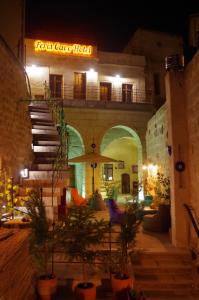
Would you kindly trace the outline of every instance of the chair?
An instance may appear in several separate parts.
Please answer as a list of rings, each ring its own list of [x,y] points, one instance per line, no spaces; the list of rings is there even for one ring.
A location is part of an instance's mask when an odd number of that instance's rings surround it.
[[[77,188],[71,188],[71,199],[74,205],[77,206],[85,206],[86,204],[86,199],[84,198],[80,195],[79,194]]]
[[[143,220],[143,229],[147,231],[158,232],[168,232],[169,229],[171,225],[170,209],[170,205],[168,204],[160,204],[158,209],[157,213],[153,214],[148,214],[144,215]]]
[[[108,199],[107,204],[109,210],[110,222],[112,224],[122,224],[124,220],[125,212],[125,211],[120,210],[118,206],[117,205],[116,201],[113,199]]]

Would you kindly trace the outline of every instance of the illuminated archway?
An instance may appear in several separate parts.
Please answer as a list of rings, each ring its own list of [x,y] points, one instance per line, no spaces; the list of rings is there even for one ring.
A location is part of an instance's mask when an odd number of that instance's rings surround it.
[[[68,158],[70,159],[74,157],[79,156],[85,153],[85,148],[82,137],[81,136],[79,132],[73,127],[69,125],[67,125],[68,137]],[[70,181],[70,185],[74,186],[78,189],[79,193],[83,196],[85,196],[85,168],[84,164],[80,163],[68,163],[71,167]]]
[[[142,166],[143,160],[142,145],[139,137],[137,133],[132,128],[122,125],[117,125],[107,130],[107,131],[104,135],[100,146],[100,150],[101,154],[106,156],[110,156],[115,159],[121,161],[118,165],[114,165],[113,174],[114,178],[113,178],[115,182],[120,182],[120,194],[124,190],[122,185],[121,177],[122,179],[122,174],[126,174],[130,181],[130,193],[132,194],[133,190],[138,182],[141,182],[142,178]],[[143,193],[142,190],[139,194],[139,199],[143,201]],[[104,170],[102,170],[102,175],[104,176]]]

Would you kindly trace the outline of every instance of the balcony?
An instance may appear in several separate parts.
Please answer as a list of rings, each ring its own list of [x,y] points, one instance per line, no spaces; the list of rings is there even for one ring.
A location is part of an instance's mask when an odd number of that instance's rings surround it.
[[[113,101],[93,100],[79,100],[81,99],[69,100],[63,99],[63,103],[64,107],[69,107],[84,108],[97,109],[121,110],[144,111],[151,111],[152,107],[153,107],[151,103],[142,103],[137,102],[126,103],[117,101]]]
[[[88,108],[100,109],[125,110],[150,111],[153,106],[153,96],[152,91],[147,91],[133,88],[132,90],[122,90],[122,87],[114,87],[109,90],[105,88],[103,90],[98,87],[94,85],[87,85],[86,88],[75,88],[72,84],[70,85],[57,86],[51,90],[46,86],[44,94],[35,94],[36,90],[33,90],[36,99],[41,99],[62,100],[65,107]]]

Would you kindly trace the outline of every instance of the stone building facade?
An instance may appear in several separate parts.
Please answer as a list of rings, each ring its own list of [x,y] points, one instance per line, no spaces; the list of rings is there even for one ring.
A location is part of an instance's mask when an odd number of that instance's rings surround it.
[[[24,69],[6,43],[1,37],[0,39],[0,116],[1,114],[0,123],[0,168],[6,169],[10,176],[14,176],[19,179],[20,171],[21,169],[30,164],[32,155],[31,144],[32,140],[31,127],[28,110],[28,103],[20,100],[28,99],[28,93]]]
[[[165,60],[166,56],[178,54],[181,55],[183,54],[183,41],[181,36],[173,35],[165,32],[161,32],[139,28],[134,34],[123,51],[126,53],[141,55],[144,55],[146,59],[146,86],[152,88],[155,108],[157,109],[164,103],[166,98],[164,77],[166,73],[165,66]]]
[[[96,143],[96,150],[105,156],[110,156],[114,159],[124,161],[124,168],[120,169],[116,164],[112,166],[112,171],[101,170],[109,166],[102,165],[95,170],[95,187],[100,189],[103,176],[108,176],[112,180],[121,182],[122,174],[127,174],[128,180],[128,192],[131,192],[136,181],[141,177],[143,156],[145,156],[145,134],[148,121],[152,115],[153,107],[153,101],[151,91],[146,89],[145,76],[145,57],[138,55],[133,55],[121,53],[111,53],[98,51],[97,47],[90,45],[84,46],[76,44],[70,45],[66,43],[39,41],[26,39],[26,58],[27,70],[30,81],[33,99],[46,99],[63,100],[64,109],[69,131],[69,158],[91,151],[91,145],[93,141]],[[91,192],[92,169],[88,163],[85,171],[83,167],[76,165],[75,170],[76,184],[83,195],[89,195]],[[136,170],[136,165],[138,169],[138,173]]]
[[[188,147],[189,169],[189,183],[190,189],[189,196],[189,200],[195,211],[197,218],[199,217],[199,195],[198,190],[199,172],[198,165],[199,161],[198,157],[199,149],[199,133],[198,129],[199,123],[199,84],[198,80],[199,74],[199,50],[187,67],[185,71],[185,84],[184,89],[186,94],[187,112],[188,134]],[[199,250],[198,239],[194,231],[192,226],[190,224],[191,238],[191,245]]]

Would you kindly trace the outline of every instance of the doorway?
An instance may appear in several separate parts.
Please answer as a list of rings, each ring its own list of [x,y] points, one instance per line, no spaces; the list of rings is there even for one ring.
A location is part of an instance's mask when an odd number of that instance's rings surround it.
[[[63,80],[63,76],[61,75],[54,74],[50,74],[49,78],[50,88],[50,96],[53,98],[62,98],[62,92]]]
[[[75,72],[74,75],[74,99],[76,99],[85,100],[86,98],[86,73]]]
[[[132,84],[122,84],[122,102],[129,103],[133,102],[132,101]]]
[[[103,101],[111,101],[111,83],[105,82],[100,82],[100,100]]]
[[[122,194],[129,194],[130,192],[130,175],[126,173],[124,173],[121,175],[122,181]]]

